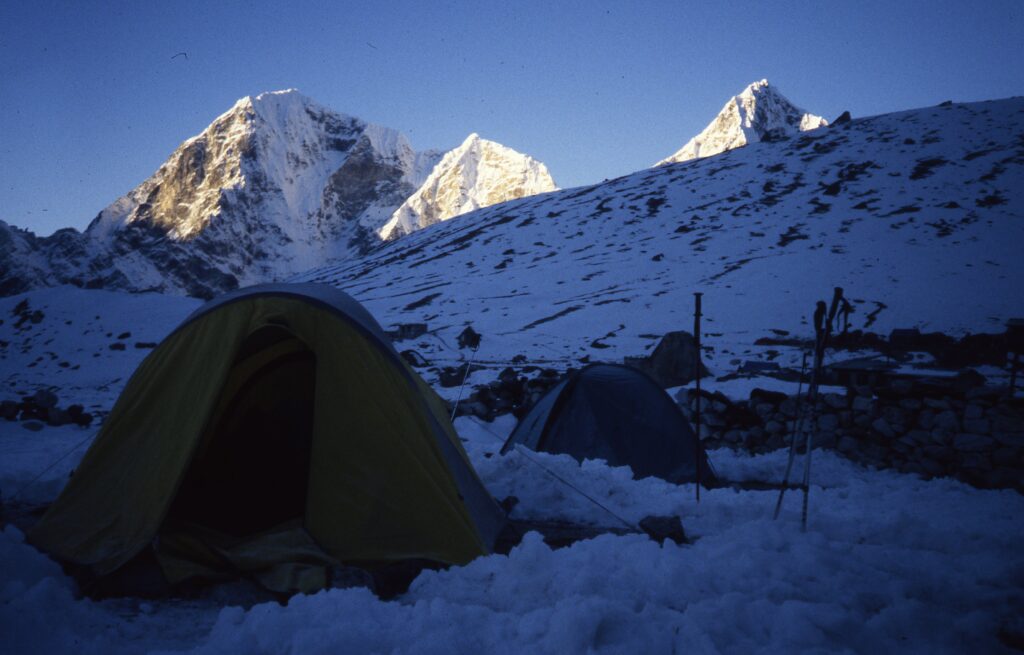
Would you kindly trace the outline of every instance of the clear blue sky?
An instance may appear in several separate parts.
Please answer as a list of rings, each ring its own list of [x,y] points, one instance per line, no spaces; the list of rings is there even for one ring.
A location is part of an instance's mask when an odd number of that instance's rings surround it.
[[[130,2],[7,0],[0,4],[0,219],[45,235],[65,225],[82,229],[98,211],[152,174],[181,141],[197,133],[242,96],[293,86],[328,107],[404,131],[417,149],[453,147],[472,131],[545,161],[560,187],[596,182],[643,168],[675,151],[709,122],[728,98],[751,82],[766,77],[797,105],[831,119],[848,108],[856,117],[930,105],[946,100],[969,101],[1024,95],[1024,1],[826,1],[504,2]]]

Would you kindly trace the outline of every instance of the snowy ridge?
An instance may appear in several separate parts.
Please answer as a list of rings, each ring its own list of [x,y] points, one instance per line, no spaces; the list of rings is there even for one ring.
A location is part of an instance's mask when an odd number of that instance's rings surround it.
[[[476,133],[469,135],[459,147],[445,154],[421,187],[401,205],[379,231],[380,236],[387,240],[408,234],[416,230],[479,208],[558,189],[544,164],[495,142],[482,139]]]
[[[648,352],[666,331],[692,328],[693,291],[703,291],[705,320],[714,373],[733,360],[766,352],[752,343],[775,328],[806,337],[814,301],[831,296],[832,286],[843,286],[854,307],[850,327],[884,333],[899,326],[951,332],[1002,332],[1009,317],[1024,315],[1019,289],[1024,279],[1024,262],[1017,251],[1024,238],[1024,98],[937,107],[861,119],[778,142],[762,142],[707,158],[653,168],[598,185],[560,191],[483,209],[414,233],[352,262],[305,273],[297,278],[334,283],[364,302],[383,324],[427,322],[433,335],[414,344],[427,359],[444,364],[462,357],[450,344],[468,322],[485,337],[477,360],[507,361],[516,355],[574,365],[587,360],[613,361]]]
[[[712,122],[698,135],[692,138],[676,153],[656,163],[656,166],[710,156],[771,137],[778,138],[829,125],[826,120],[797,108],[766,80],[766,78],[749,85],[738,95],[730,99]]]
[[[39,237],[0,223],[0,239],[12,245],[1,257],[0,290],[11,293],[29,288],[58,284],[208,296],[240,286],[275,280],[363,252],[380,243],[379,231],[392,215],[424,183],[442,156],[438,151],[415,152],[404,135],[392,129],[329,110],[292,89],[243,98],[199,135],[186,140],[150,178],[102,211],[82,234],[69,230],[59,239]],[[473,208],[533,192],[532,171],[544,166],[522,155],[519,159],[484,157],[479,166],[480,189],[464,207]]]

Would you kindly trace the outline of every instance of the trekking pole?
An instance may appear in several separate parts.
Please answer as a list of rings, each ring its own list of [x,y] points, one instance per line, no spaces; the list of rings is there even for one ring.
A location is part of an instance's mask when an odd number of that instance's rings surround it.
[[[468,378],[475,355],[478,350],[478,346],[471,350],[471,355],[469,361],[466,366],[466,368],[462,382],[460,385],[456,401],[454,404],[450,421],[454,421],[465,383]]]
[[[694,413],[695,435],[695,456],[694,460],[696,472],[696,502],[700,502],[700,494],[702,454],[700,427],[701,381],[701,364],[700,325],[702,292],[695,292],[694,333],[696,351],[694,376],[695,380],[696,400]]]
[[[801,371],[796,398],[796,405],[787,464],[784,476],[783,484],[778,497],[774,513],[773,520],[777,520],[780,513],[785,492],[789,485],[790,477],[795,458],[797,440],[803,429],[802,402],[801,396],[803,383],[807,368],[808,352],[803,351]]]
[[[806,434],[803,486],[803,499],[801,517],[801,530],[806,533],[813,440],[815,426],[813,422],[816,418],[817,400],[823,364],[824,353],[838,308],[843,296],[843,291],[841,287],[835,287],[832,302],[826,319],[824,315],[824,303],[819,303],[815,316],[817,339],[814,367],[808,395],[808,402],[810,407],[811,425]]]

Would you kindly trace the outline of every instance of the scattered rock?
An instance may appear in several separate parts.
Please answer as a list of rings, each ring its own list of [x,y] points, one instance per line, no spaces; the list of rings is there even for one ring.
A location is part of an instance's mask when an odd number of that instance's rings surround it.
[[[639,527],[654,540],[663,543],[667,539],[679,545],[688,543],[682,523],[678,516],[652,516],[645,516],[639,523]]]
[[[957,450],[972,452],[989,450],[993,448],[996,442],[992,438],[987,436],[968,433],[960,433],[953,438],[953,445]]]
[[[38,390],[29,400],[37,406],[41,408],[47,409],[55,407],[58,402],[58,397],[53,393],[47,390]]]
[[[0,417],[1,417],[9,421],[16,421],[21,410],[20,404],[9,400],[0,401]]]

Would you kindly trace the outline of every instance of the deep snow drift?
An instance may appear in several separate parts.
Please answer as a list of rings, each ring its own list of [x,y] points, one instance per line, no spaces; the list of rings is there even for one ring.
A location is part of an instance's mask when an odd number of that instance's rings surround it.
[[[365,589],[337,589],[246,609],[204,601],[81,600],[56,565],[22,541],[21,531],[9,526],[0,535],[0,630],[8,653],[241,652],[521,653],[668,652],[1009,652],[998,636],[1021,632],[1024,580],[1023,497],[1012,491],[981,491],[947,480],[923,481],[912,476],[863,469],[829,453],[817,453],[809,532],[801,534],[796,493],[778,523],[770,520],[775,491],[707,490],[697,506],[692,485],[674,486],[655,479],[632,480],[629,470],[538,453],[495,454],[513,422],[507,418],[488,425],[461,417],[456,423],[476,468],[493,494],[521,498],[513,516],[563,518],[614,526],[616,520],[568,487],[553,480],[542,466],[578,487],[630,522],[650,513],[680,514],[693,544],[661,546],[640,535],[603,536],[553,551],[533,532],[508,556],[482,557],[465,567],[421,574],[407,594],[392,602],[381,602]],[[733,479],[778,480],[785,462],[783,452],[754,457],[714,450],[710,454],[720,472]],[[22,427],[0,423],[5,440]],[[3,469],[19,458],[4,454]]]
[[[633,480],[629,469],[518,450],[501,457],[497,451],[515,423],[507,416],[490,425],[464,417],[455,422],[474,466],[494,497],[518,496],[513,518],[562,519],[620,528],[619,520],[547,473],[566,480],[631,523],[651,513],[680,515],[693,544],[660,546],[641,536],[604,536],[552,551],[533,533],[508,556],[494,555],[445,572],[424,572],[400,599],[383,603],[363,589],[334,590],[244,609],[234,605],[235,592],[195,601],[84,600],[54,562],[24,543],[20,530],[9,525],[0,534],[0,626],[5,652],[328,652],[546,652],[563,654],[593,652],[1009,652],[999,637],[1024,632],[1018,618],[1024,609],[1023,497],[1013,491],[983,491],[946,479],[924,481],[911,475],[865,469],[828,452],[815,452],[808,534],[799,532],[799,494],[790,494],[781,521],[771,521],[776,491],[707,490],[696,505],[692,485],[675,486],[653,478]],[[195,300],[59,288],[0,299],[3,381],[8,394],[54,384],[63,403],[79,401],[100,412],[109,408],[129,374],[148,351],[133,344],[159,340],[197,305]],[[30,432],[16,422],[0,421],[0,489],[6,502],[45,503],[58,493],[97,430],[66,426]],[[754,457],[717,449],[709,454],[719,473],[731,480],[778,482],[785,466],[784,451]],[[36,323],[8,318],[22,300],[44,314]]]

